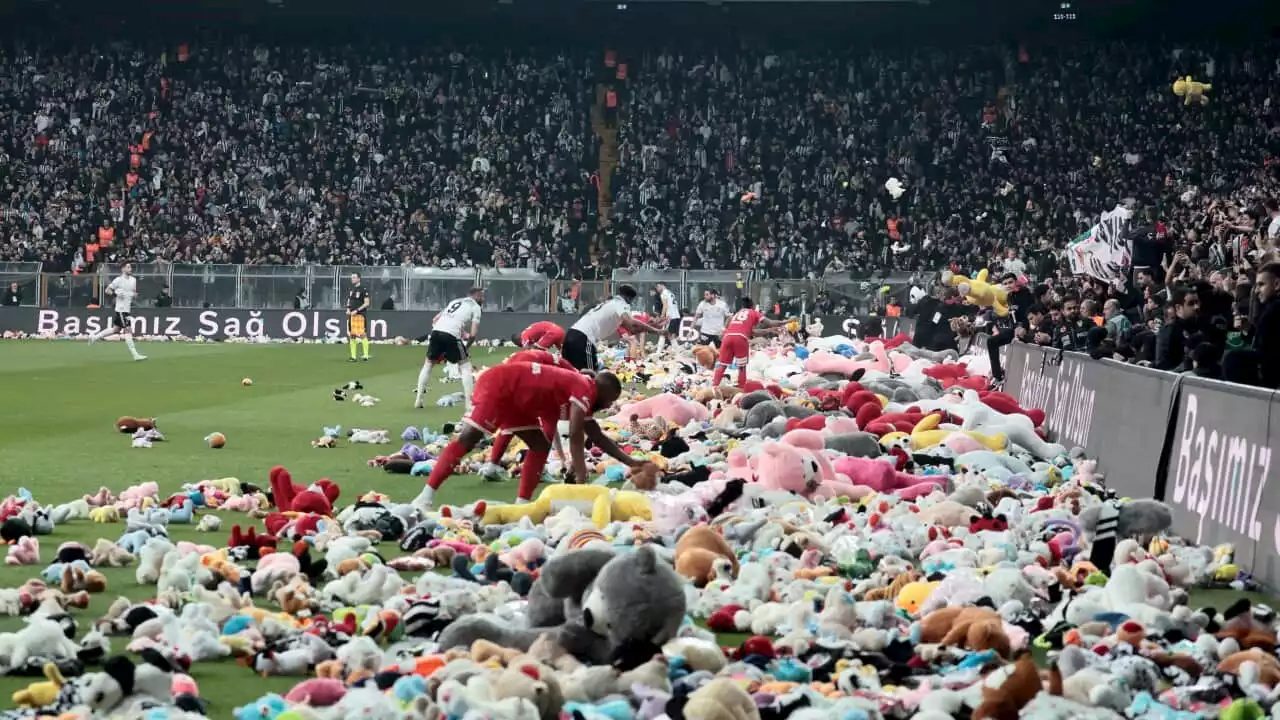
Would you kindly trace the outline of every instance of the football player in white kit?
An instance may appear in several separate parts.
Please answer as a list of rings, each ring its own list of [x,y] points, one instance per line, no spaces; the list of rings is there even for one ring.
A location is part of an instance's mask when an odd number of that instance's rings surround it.
[[[675,293],[668,288],[664,283],[657,283],[654,287],[658,291],[661,302],[661,322],[665,323],[666,329],[666,334],[659,337],[657,349],[660,353],[665,348],[667,336],[672,336],[673,345],[677,344],[680,330],[681,318],[678,302]]]
[[[639,321],[631,315],[631,307],[637,295],[635,288],[625,284],[618,287],[615,296],[597,305],[580,317],[566,333],[561,356],[580,371],[597,371],[596,344],[616,334],[621,326],[633,334],[650,333],[664,334],[664,330]]]
[[[467,341],[476,335],[481,320],[484,291],[482,287],[473,287],[465,297],[452,301],[436,317],[427,340],[427,354],[419,375],[415,395],[415,409],[424,407],[423,398],[428,386],[431,369],[435,365],[446,362],[458,364],[463,387],[465,404],[469,407],[474,383],[473,370],[469,360]]]
[[[137,281],[133,274],[132,263],[125,263],[121,269],[121,275],[112,280],[105,290],[105,294],[114,298],[114,312],[108,325],[89,337],[90,344],[117,331],[122,336],[127,347],[135,361],[147,360],[146,356],[142,355],[138,352],[132,335],[131,324],[132,303],[137,295]]]
[[[721,336],[725,329],[728,318],[732,314],[729,308],[721,298],[718,291],[714,289],[707,289],[704,294],[704,299],[695,310],[694,321],[700,335],[700,341],[704,344],[719,347],[721,342]]]

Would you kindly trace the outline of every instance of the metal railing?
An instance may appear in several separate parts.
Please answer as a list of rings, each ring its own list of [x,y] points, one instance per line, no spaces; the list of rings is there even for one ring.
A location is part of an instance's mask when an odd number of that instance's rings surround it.
[[[528,269],[452,269],[388,266],[313,266],[160,264],[134,264],[138,285],[138,307],[154,307],[166,301],[176,308],[340,309],[351,286],[351,274],[359,273],[376,309],[437,310],[477,285],[486,289],[485,309],[493,311],[578,313],[610,296],[618,284],[631,284],[640,292],[636,310],[649,310],[652,305],[650,294],[660,282],[673,291],[683,311],[692,311],[708,289],[716,289],[731,306],[739,296],[747,295],[763,308],[804,296],[815,301],[822,295],[855,311],[869,306],[886,286],[894,290],[921,279],[906,275],[870,281],[831,276],[814,279],[777,280],[759,277],[747,270],[661,270],[615,271],[609,281],[554,280]],[[23,305],[81,307],[99,302],[99,290],[120,272],[119,265],[100,265],[93,274],[43,274],[39,263],[0,263],[0,284],[19,283]]]

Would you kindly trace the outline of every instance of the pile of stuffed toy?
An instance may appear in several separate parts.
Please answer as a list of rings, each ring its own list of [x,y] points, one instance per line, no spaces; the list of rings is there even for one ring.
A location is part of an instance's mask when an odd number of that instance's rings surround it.
[[[1079,449],[1067,449],[1042,437],[1043,414],[989,388],[979,360],[918,351],[902,338],[870,342],[822,337],[803,347],[777,344],[754,351],[747,388],[711,388],[697,355],[615,365],[628,382],[666,391],[619,404],[607,425],[621,442],[660,469],[631,476],[604,458],[594,458],[598,485],[549,484],[530,505],[483,502],[421,514],[372,492],[344,506],[336,483],[299,483],[278,466],[262,487],[232,479],[200,483],[164,499],[152,483],[49,507],[22,493],[0,505],[10,564],[41,564],[39,540],[66,522],[124,523],[124,533],[90,547],[64,542],[36,580],[0,592],[0,612],[27,617],[22,631],[0,635],[0,662],[7,671],[39,677],[0,718],[58,717],[423,718],[518,720],[725,720],[922,718],[1257,718],[1280,709],[1280,674],[1274,613],[1245,601],[1219,609],[1189,606],[1189,588],[1249,586],[1227,548],[1198,547],[1171,536],[1169,508],[1154,500],[1114,498]],[[244,674],[296,676],[294,689],[233,709],[201,697],[190,667],[231,658],[245,665]],[[134,566],[138,582],[154,589],[145,603],[119,598],[100,619],[80,616],[91,593],[108,591],[102,567]],[[370,464],[405,472],[431,460],[445,437],[410,429],[403,450]],[[224,541],[205,545],[169,540],[170,524],[189,522],[216,532],[226,511],[246,513]]]

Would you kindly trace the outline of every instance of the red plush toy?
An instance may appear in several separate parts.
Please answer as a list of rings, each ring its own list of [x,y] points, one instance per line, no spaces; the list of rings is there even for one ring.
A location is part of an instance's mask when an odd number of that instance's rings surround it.
[[[1008,523],[1004,515],[994,516],[987,514],[983,516],[970,521],[969,530],[971,534],[987,530],[1001,532],[1008,530]]]
[[[745,609],[742,605],[731,604],[723,606],[715,611],[707,620],[707,627],[715,632],[728,633],[737,631],[734,621],[734,617],[736,613]]]
[[[825,428],[826,422],[826,417],[820,414],[816,414],[805,418],[789,418],[786,423],[785,430],[787,432],[798,429],[802,429],[819,431]]]
[[[229,548],[245,547],[250,549],[250,557],[259,557],[274,551],[278,542],[278,538],[270,534],[257,534],[256,527],[250,526],[246,531],[237,524],[232,527],[228,544]]]
[[[310,486],[303,486],[294,484],[288,471],[280,465],[272,468],[269,475],[273,501],[279,510],[326,515],[332,515],[334,502],[339,498],[340,490],[336,484],[327,479],[320,479]]]
[[[1015,399],[1007,393],[995,391],[978,391],[979,399],[990,408],[1005,415],[1014,414],[1023,414],[1030,418],[1036,427],[1040,427],[1045,422],[1045,414],[1043,410],[1037,408],[1029,409],[1023,409]]]
[[[318,524],[325,516],[312,513],[304,514],[294,518],[277,512],[268,514],[264,520],[267,531],[273,535],[290,540],[295,540],[314,535],[318,533]]]
[[[755,655],[770,659],[776,657],[776,651],[771,640],[767,637],[757,635],[748,638],[742,644],[733,654],[734,659],[740,660],[748,656]]]

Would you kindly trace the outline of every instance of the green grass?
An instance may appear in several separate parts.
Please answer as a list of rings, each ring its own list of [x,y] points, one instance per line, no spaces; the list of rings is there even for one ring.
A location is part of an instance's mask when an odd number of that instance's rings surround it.
[[[434,427],[459,419],[461,408],[413,410],[411,392],[422,359],[420,348],[375,346],[371,363],[348,364],[346,346],[152,343],[140,347],[151,359],[135,364],[119,343],[0,342],[0,381],[5,389],[0,422],[0,494],[28,487],[42,503],[60,503],[107,486],[116,492],[136,482],[156,480],[163,496],[188,482],[229,476],[266,485],[268,469],[277,463],[288,467],[297,483],[328,477],[341,484],[345,501],[372,489],[404,502],[421,489],[421,480],[368,468],[365,460],[400,446],[342,445],[332,450],[313,449],[310,444],[328,426],[387,428],[395,437],[407,425]],[[191,672],[211,705],[210,717],[229,717],[232,709],[271,691],[283,692],[297,682],[298,678],[260,678],[232,662],[198,663]],[[42,561],[49,562],[58,544],[73,540],[92,545],[99,537],[116,540],[124,527],[78,521],[58,526],[53,535],[41,537]],[[79,614],[83,630],[119,595],[146,600],[154,588],[137,585],[133,568],[105,571],[111,588]],[[476,477],[454,477],[441,489],[439,503],[466,503],[482,497],[507,501],[514,497],[515,485],[483,483]],[[157,416],[167,440],[150,449],[132,449],[129,437],[116,432],[113,424],[120,415]],[[231,524],[248,522],[242,513],[227,513],[218,534],[196,534],[193,524],[170,527],[171,539],[223,544]],[[382,402],[371,409],[331,399],[332,389],[356,378]],[[0,586],[15,587],[45,567],[0,567]],[[1228,606],[1239,594],[1229,591],[1197,591],[1192,605]],[[32,678],[0,678],[0,705]],[[208,449],[202,439],[212,431],[224,432],[229,441],[223,450]],[[459,390],[459,384],[439,384],[437,373],[429,400]],[[481,350],[475,359],[478,365],[495,364],[505,354]],[[0,617],[0,632],[19,628],[21,619]],[[723,644],[739,644],[744,636],[722,635]],[[393,544],[381,549],[391,556],[399,551]],[[113,648],[122,649],[127,639],[116,638]],[[240,384],[245,376],[255,381],[249,388]]]
[[[434,373],[428,409],[412,409],[412,391],[422,359],[421,348],[374,345],[370,363],[347,363],[347,346],[147,343],[139,346],[150,360],[133,363],[120,343],[42,342],[0,342],[0,381],[5,389],[0,418],[0,494],[27,487],[41,503],[61,503],[105,486],[117,492],[132,484],[152,480],[159,483],[162,496],[200,479],[234,477],[266,486],[268,469],[283,464],[300,483],[328,476],[342,486],[342,503],[373,489],[405,502],[419,493],[423,480],[367,467],[366,459],[397,450],[399,432],[408,425],[438,427],[459,418],[462,407],[435,408],[436,397],[461,390],[458,383],[441,384],[439,371]],[[232,662],[196,664],[192,673],[205,697],[213,702],[212,717],[229,717],[232,708],[268,692],[287,690],[297,678],[261,679]],[[49,563],[59,543],[75,540],[91,545],[100,537],[116,540],[125,526],[76,521],[58,526],[53,535],[41,537],[41,561]],[[111,587],[79,615],[82,631],[120,594],[143,601],[154,589],[137,585],[133,568],[105,571]],[[313,449],[309,443],[332,425],[390,429],[395,443],[377,446],[341,444],[337,449]],[[515,484],[482,483],[477,477],[453,477],[438,494],[438,503],[467,503],[480,497],[513,500]],[[148,449],[133,449],[129,436],[115,432],[114,422],[121,415],[157,417],[166,441]],[[226,513],[219,533],[196,533],[193,525],[171,525],[170,538],[224,545],[231,524],[249,522],[244,513]],[[332,400],[332,390],[349,380],[359,380],[382,403],[370,408]],[[43,570],[43,566],[0,566],[0,587],[14,587]],[[0,678],[0,707],[6,704],[11,693],[37,678]],[[214,430],[226,434],[227,446],[220,450],[208,449],[203,438]],[[474,359],[478,365],[495,364],[506,355],[480,349]],[[18,629],[21,619],[0,617],[0,632]],[[116,638],[112,649],[121,650],[128,639]],[[380,549],[393,555],[399,550],[391,545]],[[240,385],[247,376],[253,386]]]

